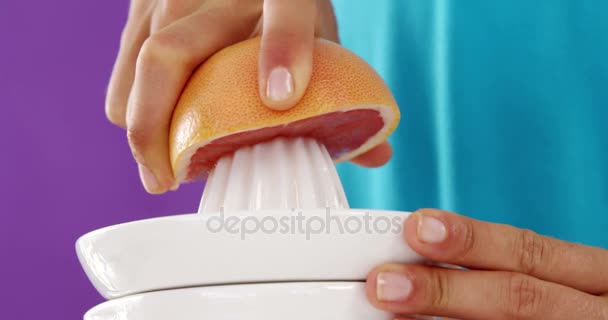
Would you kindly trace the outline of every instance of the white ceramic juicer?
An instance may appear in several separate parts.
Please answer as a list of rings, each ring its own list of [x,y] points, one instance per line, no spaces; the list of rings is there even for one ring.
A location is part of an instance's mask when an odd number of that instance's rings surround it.
[[[412,263],[423,260],[408,247],[403,239],[401,227],[408,212],[350,209],[333,162],[323,145],[312,139],[303,138],[282,138],[239,149],[232,155],[223,157],[211,173],[205,188],[198,213],[143,220],[108,227],[86,234],[77,241],[77,253],[83,267],[94,286],[108,301],[89,310],[83,318],[87,320],[179,320],[220,319],[309,320],[313,319],[376,320],[392,319],[392,315],[373,308],[366,297],[364,280],[373,267],[386,262]]]

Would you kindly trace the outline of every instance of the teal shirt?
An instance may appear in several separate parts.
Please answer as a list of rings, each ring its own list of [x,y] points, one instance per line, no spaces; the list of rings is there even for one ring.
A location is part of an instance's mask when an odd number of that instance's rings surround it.
[[[401,124],[390,139],[394,149],[394,158],[386,165],[377,169],[364,169],[348,163],[339,165],[338,169],[352,207],[404,210],[410,211],[423,207],[443,208],[483,220],[506,223],[563,239],[608,248],[608,18],[608,1],[538,1],[516,0],[503,1],[383,0],[376,1],[334,0],[342,44],[361,56],[375,68],[390,86],[402,112]]]

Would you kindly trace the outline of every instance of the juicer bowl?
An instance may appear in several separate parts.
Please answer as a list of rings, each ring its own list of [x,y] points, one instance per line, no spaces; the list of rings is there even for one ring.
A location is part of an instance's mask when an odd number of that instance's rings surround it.
[[[403,238],[402,225],[409,212],[351,209],[310,209],[306,210],[279,210],[222,212],[215,214],[190,214],[143,220],[107,227],[84,235],[77,242],[76,246],[79,259],[91,282],[105,298],[112,299],[140,293],[186,287],[267,282],[322,281],[364,281],[368,273],[377,265],[388,262],[405,263],[419,263],[423,259],[409,247]]]
[[[94,307],[86,313],[84,320],[198,320],[202,319],[217,320],[249,319],[280,320],[326,320],[346,319],[351,320],[388,320],[394,318],[391,314],[375,308],[367,301],[364,282],[291,282],[284,283],[244,284],[189,288],[140,294],[109,301]]]

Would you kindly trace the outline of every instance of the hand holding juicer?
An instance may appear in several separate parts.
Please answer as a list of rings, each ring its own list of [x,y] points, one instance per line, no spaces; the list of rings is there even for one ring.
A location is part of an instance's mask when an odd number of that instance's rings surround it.
[[[380,144],[393,132],[399,120],[399,112],[387,87],[373,69],[357,56],[336,44],[317,39],[313,60],[313,73],[307,92],[295,107],[284,112],[266,109],[259,100],[257,89],[257,56],[260,39],[252,39],[220,51],[198,68],[184,90],[173,116],[170,138],[170,153],[174,172],[180,182],[208,177],[198,213],[143,220],[104,228],[85,235],[77,241],[77,253],[83,267],[94,286],[108,301],[93,308],[84,317],[88,320],[102,320],[287,319],[392,319],[392,315],[373,308],[366,299],[364,280],[373,267],[386,262],[411,263],[423,260],[407,246],[402,236],[402,224],[409,213],[405,212],[350,208],[333,163],[350,159]]]

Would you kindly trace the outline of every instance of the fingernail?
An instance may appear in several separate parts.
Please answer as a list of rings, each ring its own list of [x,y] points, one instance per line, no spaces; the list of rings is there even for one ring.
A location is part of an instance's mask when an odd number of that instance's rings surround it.
[[[446,228],[444,224],[439,220],[435,218],[427,216],[421,216],[418,223],[417,232],[418,239],[422,242],[434,244],[439,243],[445,240],[446,236]]]
[[[409,296],[412,290],[412,284],[409,278],[402,273],[392,272],[380,272],[377,276],[377,299],[380,301],[403,301]]]
[[[180,186],[179,182],[175,181],[173,185],[172,185],[170,189],[171,191],[175,191],[178,190],[179,186]]]
[[[139,164],[139,172],[142,183],[147,191],[152,192],[156,191],[158,188],[158,183],[155,176],[154,175],[148,168],[143,165]]]
[[[266,95],[272,100],[279,101],[284,100],[288,98],[292,95],[293,91],[293,79],[291,73],[284,67],[277,67],[272,70],[268,77]]]

